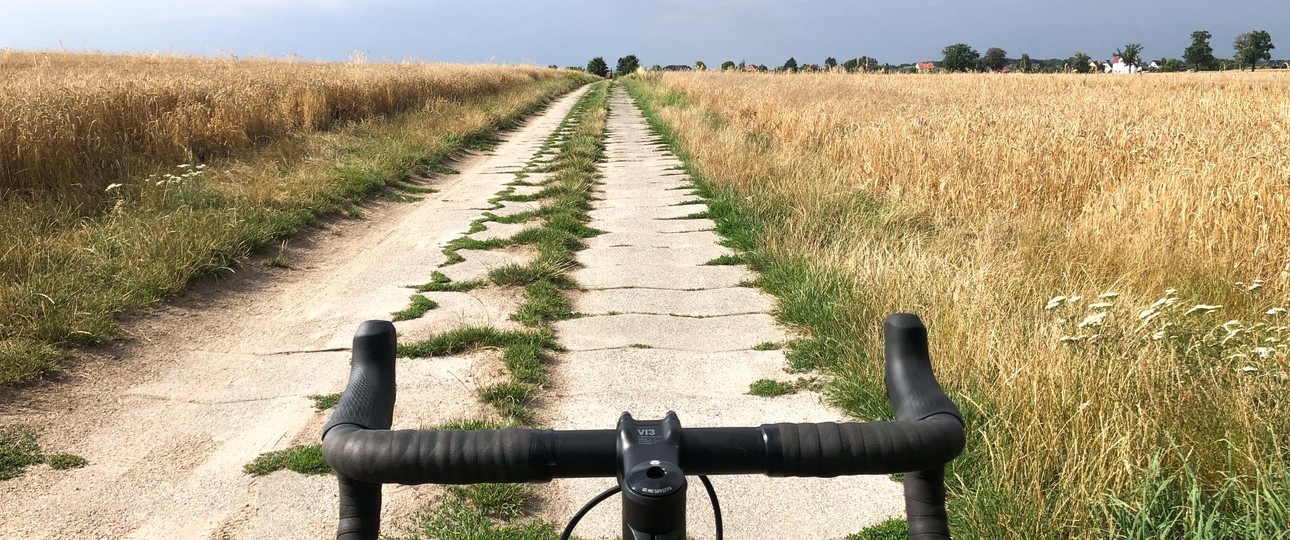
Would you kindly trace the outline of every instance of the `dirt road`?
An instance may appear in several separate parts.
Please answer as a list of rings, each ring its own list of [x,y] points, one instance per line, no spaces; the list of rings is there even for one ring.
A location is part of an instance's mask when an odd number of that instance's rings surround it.
[[[408,305],[409,286],[427,282],[443,259],[443,244],[466,233],[488,204],[557,127],[582,91],[576,91],[504,137],[506,141],[486,155],[470,155],[457,165],[462,174],[437,177],[429,185],[440,191],[416,203],[376,203],[365,208],[366,219],[333,221],[292,241],[285,255],[293,262],[290,269],[244,264],[232,276],[208,280],[183,298],[134,317],[124,325],[131,338],[98,353],[71,374],[71,381],[4,401],[0,424],[36,426],[44,446],[84,456],[90,465],[66,472],[37,466],[18,479],[0,483],[0,537],[9,538],[319,538],[334,534],[336,507],[335,478],[282,473],[253,478],[241,468],[262,452],[316,442],[327,413],[315,411],[308,395],[340,392],[347,376],[350,338],[361,320],[384,318]],[[396,429],[490,414],[474,397],[473,387],[499,375],[497,359],[486,352],[439,361],[402,363]],[[436,293],[442,308],[401,329],[410,339],[467,321],[504,321],[507,306],[518,302],[518,294],[495,290],[477,297],[466,293]],[[388,486],[385,516],[392,519],[415,508],[436,489]]]

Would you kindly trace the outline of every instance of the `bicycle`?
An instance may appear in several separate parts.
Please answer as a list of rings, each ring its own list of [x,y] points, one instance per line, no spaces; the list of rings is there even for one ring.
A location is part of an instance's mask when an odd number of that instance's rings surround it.
[[[355,334],[350,380],[323,434],[323,457],[337,472],[340,499],[338,540],[377,539],[380,528],[381,484],[456,484],[544,482],[556,478],[616,477],[619,485],[597,496],[572,518],[561,538],[568,538],[579,520],[594,505],[621,491],[624,540],[684,540],[687,474],[699,475],[713,502],[719,540],[722,535],[719,503],[706,475],[763,474],[773,477],[833,477],[841,475],[905,473],[904,490],[910,539],[949,539],[944,484],[944,466],[961,452],[966,442],[962,416],[934,378],[928,357],[927,330],[915,314],[893,314],[884,321],[886,389],[897,420],[888,422],[793,424],[683,429],[674,411],[659,420],[642,421],[623,413],[615,430],[506,429],[471,431],[390,430],[395,396],[395,329],[388,321],[366,321]]]

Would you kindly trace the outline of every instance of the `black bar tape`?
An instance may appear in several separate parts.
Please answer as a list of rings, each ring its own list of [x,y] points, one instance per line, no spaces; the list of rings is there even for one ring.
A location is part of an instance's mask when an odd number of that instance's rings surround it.
[[[832,477],[844,475],[902,473],[940,467],[958,455],[966,442],[962,426],[956,416],[938,415],[919,422],[896,422],[795,424],[785,423],[763,426],[762,430],[777,430],[780,447],[778,463],[768,459],[766,474],[777,477]],[[768,457],[777,454],[772,450],[767,450]]]
[[[898,313],[888,316],[884,321],[885,359],[885,386],[897,420],[917,421],[936,414],[950,414],[962,421],[962,417],[957,408],[944,392],[934,377],[928,352],[927,329],[915,314]]]
[[[422,484],[427,483],[450,484],[538,482],[550,480],[553,472],[546,465],[550,460],[533,454],[534,449],[548,446],[544,444],[533,445],[533,438],[545,433],[537,430],[519,429],[486,430],[482,431],[364,430],[352,424],[342,424],[332,428],[323,440],[323,453],[326,460],[339,474],[349,478],[375,483]]]
[[[324,428],[324,435],[335,426],[343,424],[352,424],[368,429],[390,429],[395,399],[395,360],[396,340],[395,327],[388,321],[373,320],[362,323],[354,336],[350,376],[348,384],[332,416]]]
[[[912,540],[948,540],[950,536],[948,525],[948,516],[945,505],[944,469],[940,467],[920,471],[907,473],[903,479],[909,535]]]
[[[379,518],[382,499],[380,484],[367,483],[338,475],[339,491],[339,519],[337,538],[343,540],[365,540],[378,538],[380,525]]]

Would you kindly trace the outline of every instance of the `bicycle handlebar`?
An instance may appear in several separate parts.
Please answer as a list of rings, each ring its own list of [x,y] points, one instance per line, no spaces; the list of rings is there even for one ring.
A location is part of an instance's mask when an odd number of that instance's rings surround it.
[[[424,483],[457,484],[504,482],[544,482],[555,478],[616,476],[616,430],[561,430],[511,429],[468,431],[390,430],[395,393],[394,361],[395,341],[394,325],[384,321],[366,321],[355,335],[350,382],[323,434],[323,455],[339,477],[341,513],[338,539],[376,538],[379,531],[380,487],[382,483],[419,484]],[[681,431],[680,465],[687,474],[765,474],[776,477],[830,477],[861,474],[906,473],[904,487],[911,539],[949,538],[944,500],[943,466],[959,454],[966,444],[961,415],[934,379],[928,358],[926,329],[915,315],[895,314],[883,321],[886,344],[886,383],[897,420],[893,422],[790,424],[764,424],[758,427],[687,428]]]

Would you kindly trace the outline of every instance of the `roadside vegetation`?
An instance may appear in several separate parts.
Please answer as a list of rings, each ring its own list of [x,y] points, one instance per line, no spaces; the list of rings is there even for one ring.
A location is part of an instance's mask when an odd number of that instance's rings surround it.
[[[211,60],[167,57],[5,52],[0,58],[0,166],[0,384],[27,381],[58,369],[69,347],[117,337],[116,315],[179,291],[195,277],[227,269],[240,258],[333,213],[361,214],[352,204],[383,191],[398,200],[415,200],[427,190],[417,180],[463,149],[486,144],[492,132],[510,126],[551,99],[593,79],[580,73],[526,67]]]
[[[0,428],[0,481],[13,479],[21,475],[27,467],[43,463],[55,469],[62,470],[82,467],[88,463],[83,457],[66,453],[45,453],[37,440],[35,431],[19,427]]]
[[[761,276],[757,284],[779,297],[778,317],[810,334],[788,346],[790,368],[830,373],[830,399],[858,418],[890,417],[882,382],[881,320],[890,312],[916,311],[928,324],[936,373],[967,417],[968,449],[947,471],[953,531],[961,538],[1280,538],[1290,536],[1290,368],[1290,332],[1290,194],[1285,107],[1290,91],[1275,74],[1217,73],[1093,79],[1072,75],[1015,78],[984,75],[845,77],[824,74],[773,78],[734,74],[637,76],[626,85],[696,179],[721,232]],[[1163,103],[1169,107],[1125,108],[1125,104]]]

